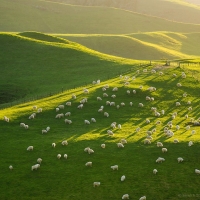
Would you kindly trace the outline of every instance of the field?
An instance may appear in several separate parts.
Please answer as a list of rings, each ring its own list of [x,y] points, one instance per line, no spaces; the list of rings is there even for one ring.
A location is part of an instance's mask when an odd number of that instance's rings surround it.
[[[2,172],[0,178],[0,200],[64,200],[99,200],[122,199],[123,194],[129,194],[130,199],[140,199],[143,195],[149,200],[170,200],[185,199],[189,200],[200,199],[199,186],[199,174],[195,173],[195,169],[200,170],[200,160],[199,156],[200,148],[200,126],[196,126],[200,121],[200,96],[199,92],[200,84],[200,63],[199,42],[200,36],[199,7],[177,0],[158,0],[140,1],[137,6],[138,12],[126,9],[125,4],[129,0],[119,1],[84,1],[75,0],[72,4],[82,4],[78,6],[70,4],[71,0],[28,0],[2,0],[0,4],[0,125],[0,165]],[[36,164],[38,158],[42,158],[42,162],[38,170],[31,170],[32,166]],[[168,149],[166,153],[162,153],[162,147],[157,147],[157,142],[162,142],[163,147]],[[122,148],[117,148],[122,138],[127,141]],[[83,150],[87,147],[93,149],[95,153],[89,154]],[[164,158],[165,162],[159,163],[155,162],[160,157]],[[178,12],[172,12],[168,18],[167,10],[172,11],[176,8]],[[92,161],[92,168],[85,165],[88,161]],[[118,165],[119,170],[112,170],[112,165]],[[93,182],[100,182],[100,187],[94,187]],[[178,163],[177,157],[183,157],[183,162]],[[64,109],[55,110],[60,105],[64,105]],[[27,151],[28,146],[33,146],[33,151]],[[51,127],[47,133],[42,133],[47,127]],[[123,174],[126,178],[122,183],[120,179]],[[112,122],[116,122],[116,128],[111,127]],[[71,120],[71,124],[65,123],[66,119]],[[28,125],[26,130],[20,123]],[[62,141],[67,141],[68,145],[62,145]],[[153,174],[154,169],[158,170],[157,174]],[[71,106],[67,106],[66,102],[71,102]],[[89,120],[90,124],[85,124],[85,120]],[[89,93],[85,93],[84,89],[88,89]],[[38,112],[38,108],[42,108],[42,112]],[[92,122],[91,118],[95,118],[96,122]],[[105,148],[101,148],[101,144],[105,144]],[[35,117],[30,119],[33,112]],[[63,157],[67,153],[67,160]],[[81,103],[84,98],[87,102]],[[36,111],[32,108],[37,105]],[[106,111],[110,116],[105,116]],[[189,142],[194,144],[189,147]],[[56,157],[61,153],[61,158]],[[54,149],[53,143],[57,144]],[[76,98],[71,97],[76,94]],[[82,109],[77,108],[82,105]],[[68,111],[71,115],[67,116]],[[12,165],[13,169],[8,168]]]

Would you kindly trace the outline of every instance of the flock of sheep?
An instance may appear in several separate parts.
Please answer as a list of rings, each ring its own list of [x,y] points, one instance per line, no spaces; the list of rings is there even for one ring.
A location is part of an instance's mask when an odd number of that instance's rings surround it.
[[[110,101],[106,100],[105,105],[101,105],[97,112],[102,113],[104,117],[109,117],[109,114],[106,110],[106,106],[116,107],[114,108],[119,109],[127,104],[123,102],[116,105],[115,98],[117,98],[117,91],[121,88],[115,87],[111,89],[114,94],[110,95]],[[167,138],[175,136],[172,130],[173,125],[173,120],[177,117],[178,113],[174,112],[171,117],[171,121],[166,124],[164,128],[164,133]],[[76,94],[72,94],[72,101],[69,101],[64,104],[58,105],[55,109],[56,113],[61,111],[66,108],[64,107],[73,106],[73,102],[76,98]],[[105,92],[110,89],[108,84],[102,87],[102,97],[98,96],[97,98],[97,102],[101,102],[105,99],[109,99],[109,94]],[[156,129],[151,130],[146,130],[146,137],[144,140],[144,144],[150,145],[153,140],[153,135]],[[155,116],[156,119],[166,114],[164,109],[159,111],[156,107],[152,107],[150,111],[151,115]],[[122,129],[122,125],[115,122],[110,125],[111,129],[107,130],[107,135],[113,137],[115,128]],[[153,93],[158,89],[152,86],[147,89],[152,96],[147,96],[143,101],[149,102],[154,101]],[[120,79],[124,82],[125,87],[130,85],[130,80],[135,80],[137,77],[121,76],[120,75]],[[33,120],[36,116],[36,113],[41,113],[43,108],[37,108],[37,106],[33,106],[33,110],[36,111],[27,118]],[[60,119],[71,116],[71,112],[61,113],[56,114],[55,118]],[[39,158],[37,160],[37,164],[31,166],[31,171],[39,169],[43,159]],[[77,109],[84,109],[84,104],[88,102],[88,98],[84,98],[78,103],[80,103],[77,107]],[[123,138],[120,142],[116,143],[118,148],[124,148],[127,143],[127,140]],[[93,116],[90,120],[86,119],[82,122],[86,125],[90,125],[92,123],[96,123],[96,120]],[[157,141],[157,147],[162,147],[162,153],[167,153],[168,149],[164,147],[163,143]],[[126,95],[137,95],[137,89],[132,90],[128,89],[126,91]],[[87,147],[83,150],[89,154],[93,154],[94,150],[89,147]],[[40,130],[42,134],[47,134],[50,130],[49,126],[44,129]],[[162,157],[158,157],[155,162],[160,164],[166,160]],[[158,72],[154,69],[149,72],[156,75],[156,73],[160,76],[163,76],[163,72]],[[71,119],[64,119],[64,123],[69,124],[69,125],[73,123]],[[21,121],[20,126],[26,129],[30,127]],[[148,73],[147,69],[142,70],[144,71],[137,70],[136,74],[144,73]],[[187,102],[188,108],[188,112],[192,110],[191,103],[190,101]],[[101,183],[97,181],[98,182],[93,182],[93,187],[99,187]],[[179,164],[185,160],[181,157],[176,158]],[[129,194],[124,194],[121,199],[129,199]],[[146,105],[142,102],[138,103],[138,107],[142,108]],[[85,165],[87,167],[92,167],[92,162],[88,161]],[[118,165],[111,166],[111,170],[118,170]],[[83,89],[83,94],[89,94],[89,89]],[[33,151],[33,146],[29,146],[26,151]],[[175,102],[175,107],[181,106],[181,102]],[[200,170],[198,169],[193,170],[196,174],[200,174]],[[4,115],[4,121],[9,122],[9,118]],[[153,174],[158,174],[158,169],[153,169]],[[179,88],[182,87],[182,83],[178,83],[175,85]],[[96,80],[98,81],[93,81],[93,84],[100,84],[100,80]],[[126,178],[124,174],[121,178],[121,181],[125,181]],[[62,141],[62,145],[68,145],[68,142],[66,141]],[[182,78],[186,78],[186,74],[183,72],[181,75]],[[159,119],[156,122],[156,126],[162,123]],[[139,200],[146,200],[146,196],[142,196]],[[188,143],[189,147],[193,145],[193,140]],[[148,119],[146,119],[146,125],[152,122]],[[175,125],[177,131],[180,129],[180,125]],[[191,127],[189,125],[184,128],[189,131]],[[103,149],[107,146],[105,144],[101,144],[101,148]],[[135,131],[140,132],[142,128],[138,127]],[[190,134],[195,134],[197,130],[192,130]],[[178,143],[179,141],[176,137],[173,143]],[[142,90],[144,86],[140,85],[138,90]],[[67,159],[69,155],[65,154],[62,156]],[[133,102],[129,102],[129,106],[133,107]],[[54,148],[56,147],[56,143],[52,143],[52,147]],[[60,159],[62,155],[58,153],[57,158]],[[13,170],[13,166],[11,164],[8,169]],[[183,93],[183,97],[187,97],[187,93]],[[177,77],[177,74],[173,74],[172,77]],[[185,117],[187,119],[188,117],[188,113]]]

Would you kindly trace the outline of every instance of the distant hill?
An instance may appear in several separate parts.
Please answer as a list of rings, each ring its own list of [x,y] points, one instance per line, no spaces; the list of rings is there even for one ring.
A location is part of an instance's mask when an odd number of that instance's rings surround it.
[[[152,17],[145,15],[114,8],[102,7],[93,7],[75,6],[51,1],[27,0],[12,1],[10,0],[1,0],[0,7],[0,31],[13,32],[35,31],[47,33],[93,34],[125,34],[143,32],[168,31],[173,32],[200,32],[200,25],[187,24],[174,22],[155,17]],[[194,14],[196,19],[200,19],[200,15],[196,14],[195,13],[193,8],[191,8]],[[151,9],[151,5],[146,3],[142,7]],[[154,9],[160,12],[159,5],[155,4],[156,7]],[[191,12],[184,12],[187,13]]]
[[[191,23],[200,24],[200,7],[196,5],[200,5],[200,1],[198,0],[51,0],[49,1],[60,2],[75,5],[94,6],[113,7],[128,10],[139,13],[155,16],[175,21],[186,23]]]

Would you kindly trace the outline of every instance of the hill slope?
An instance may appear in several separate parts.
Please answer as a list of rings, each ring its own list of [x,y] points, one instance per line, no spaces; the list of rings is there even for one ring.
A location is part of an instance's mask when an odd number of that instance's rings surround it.
[[[162,31],[181,32],[200,32],[200,25],[184,24],[161,19],[161,18],[152,17],[140,14],[112,8],[98,7],[94,7],[74,6],[62,3],[56,3],[48,1],[30,0],[29,1],[23,0],[14,1],[8,0],[2,0],[0,10],[0,31],[22,32],[27,31],[35,31],[47,33],[57,33],[88,34],[92,33],[99,34],[124,34],[142,32]]]

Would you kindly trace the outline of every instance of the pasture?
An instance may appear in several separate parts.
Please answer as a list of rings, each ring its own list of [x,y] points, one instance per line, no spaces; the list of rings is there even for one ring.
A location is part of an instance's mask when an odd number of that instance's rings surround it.
[[[67,91],[61,94],[36,101],[18,105],[0,111],[0,118],[7,116],[11,122],[0,121],[1,130],[0,141],[1,150],[0,159],[3,161],[1,165],[2,171],[0,182],[1,186],[0,193],[1,199],[17,199],[20,195],[20,199],[103,199],[121,199],[123,194],[129,193],[131,199],[138,199],[144,195],[149,199],[166,199],[175,200],[180,199],[187,195],[187,199],[192,199],[192,195],[199,196],[199,176],[193,171],[199,168],[199,145],[200,139],[198,126],[191,126],[190,130],[186,130],[187,123],[199,119],[199,81],[194,78],[191,73],[186,73],[186,78],[181,77],[185,69],[178,67],[164,67],[155,65],[147,67],[135,67],[131,73],[104,81],[99,84],[84,86],[89,90],[89,94],[84,94],[82,88]],[[148,130],[157,129],[152,135],[151,145],[143,144]],[[42,113],[37,113],[35,119],[27,119],[34,112],[32,108],[35,104],[43,109]],[[43,160],[40,169],[31,172],[31,167],[40,156]],[[159,140],[168,149],[168,153],[162,153],[161,148],[155,145]],[[165,109],[165,114],[157,118],[151,107],[156,107],[158,112]],[[71,112],[71,116],[58,119],[54,118],[57,114]],[[115,145],[124,137],[127,141],[123,148],[119,148]],[[163,127],[167,127],[173,132],[175,136],[167,137]],[[109,112],[109,118],[97,111],[103,104],[104,112]],[[76,108],[84,97],[88,99],[81,109]],[[122,125],[122,129],[110,127],[112,121]],[[97,121],[88,125],[84,124],[84,120],[89,120],[94,117]],[[87,146],[94,150],[94,154],[89,154],[83,151]],[[106,101],[111,101],[120,106],[118,110],[115,106],[106,105]],[[61,104],[65,105],[64,109],[56,113],[55,108]],[[158,157],[166,158],[163,163],[155,163]],[[48,126],[52,129],[46,134],[40,132]],[[64,124],[64,118],[72,119],[72,124]],[[18,126],[22,122],[29,125],[29,129]],[[93,187],[94,181],[101,182],[100,187]],[[115,171],[111,169],[111,165],[118,165],[119,169]],[[93,162],[92,167],[84,166],[87,161]],[[31,145],[35,148],[29,153],[26,148]],[[146,96],[154,97],[154,101],[147,101]],[[176,162],[179,156],[185,160],[181,163]],[[115,135],[108,135],[106,130],[112,130]],[[66,147],[60,143],[65,140],[69,141]],[[125,182],[119,181],[122,175],[126,176]],[[148,87],[155,87],[156,91],[150,92]],[[193,141],[194,145],[189,148],[188,141]],[[103,92],[101,88],[106,85],[110,86]],[[101,143],[106,145],[105,150],[100,147]],[[177,111],[177,116],[173,120],[172,115]],[[72,106],[65,106],[66,102],[71,102]],[[158,173],[154,176],[153,169],[157,169]],[[72,100],[72,94],[76,94],[77,98]],[[173,127],[166,124],[172,120]],[[62,154],[61,160],[57,158],[57,154]],[[108,93],[108,97],[102,97],[103,93]],[[176,106],[175,102],[180,102],[182,106]],[[139,103],[143,103],[145,107],[138,107]],[[151,73],[152,68],[156,70],[156,74]],[[179,143],[175,144],[173,139],[178,139]],[[114,92],[113,87],[118,87],[118,91]],[[101,97],[103,101],[97,101],[97,97]],[[52,147],[51,143],[56,143],[56,148]],[[9,170],[9,165],[13,165],[13,170]],[[158,119],[162,124],[155,125]],[[64,154],[68,155],[67,159],[62,158]],[[179,130],[175,130],[177,125],[181,126]],[[182,87],[177,87],[177,83],[181,83]],[[150,123],[146,124],[146,119],[150,119]],[[136,90],[136,94],[132,94],[132,90]],[[186,97],[182,97],[184,93],[188,93]],[[139,126],[141,131],[135,131]],[[187,109],[192,106],[191,112]],[[111,98],[114,93],[116,98]],[[186,104],[191,100],[191,105]],[[121,106],[122,101],[126,106]],[[133,106],[128,105],[133,101]],[[147,68],[147,72],[142,71]],[[139,75],[136,70],[140,70]],[[164,75],[159,75],[160,71]],[[93,80],[97,80],[94,75]],[[128,89],[131,93],[127,94]],[[186,113],[189,117],[185,118]],[[196,133],[192,134],[193,129]]]

